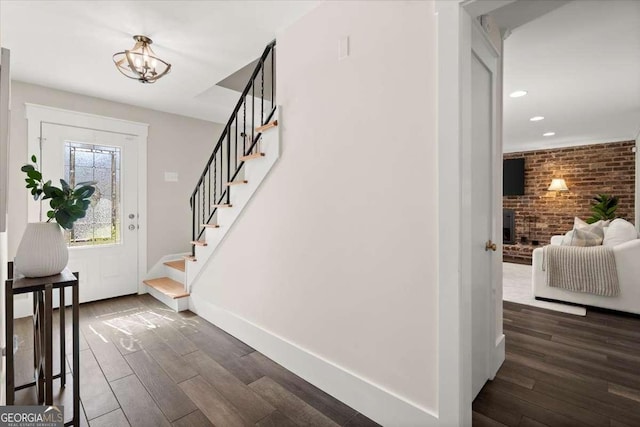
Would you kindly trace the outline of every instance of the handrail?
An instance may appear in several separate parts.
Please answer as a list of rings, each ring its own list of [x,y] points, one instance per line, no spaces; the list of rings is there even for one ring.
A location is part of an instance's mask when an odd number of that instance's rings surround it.
[[[202,224],[208,224],[216,213],[219,205],[230,204],[230,187],[223,182],[232,182],[237,176],[244,165],[244,161],[238,159],[238,151],[241,150],[240,157],[251,154],[256,147],[263,132],[257,132],[255,121],[256,113],[260,114],[259,127],[269,122],[275,113],[275,40],[266,46],[255,68],[219,138],[190,197],[189,201],[192,212],[192,240],[197,241],[203,233],[205,228]],[[266,101],[270,104],[270,110],[265,111],[265,68],[270,58],[271,69],[271,99]],[[247,110],[250,110],[251,118],[247,121]],[[246,102],[249,95],[251,95],[250,103]],[[259,101],[259,112],[256,105]],[[248,124],[252,129],[247,129]]]
[[[253,82],[262,68],[266,59],[273,48],[275,47],[276,42],[275,40],[268,44],[259,60],[257,65],[239,99],[223,131],[205,168],[205,172],[203,172],[196,186],[197,190],[198,185],[202,183],[206,170],[213,161],[216,152],[222,145],[228,129],[234,121],[241,106],[242,106],[249,91],[253,85]],[[195,188],[192,197],[193,197],[196,192]]]

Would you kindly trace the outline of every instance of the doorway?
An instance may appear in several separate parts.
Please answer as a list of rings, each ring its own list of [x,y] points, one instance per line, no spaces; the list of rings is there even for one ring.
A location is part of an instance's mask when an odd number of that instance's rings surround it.
[[[41,128],[40,161],[44,177],[62,177],[72,187],[81,182],[95,182],[96,190],[92,197],[90,206],[85,217],[78,220],[71,230],[63,231],[69,250],[69,268],[80,273],[83,285],[80,289],[80,302],[91,301],[137,293],[138,262],[137,258],[138,242],[138,222],[137,143],[136,138],[115,132],[96,130],[55,123],[43,122]],[[40,205],[43,212],[48,207]]]
[[[69,251],[69,269],[81,273],[80,302],[86,302],[115,297],[139,292],[142,275],[146,273],[146,145],[147,125],[115,119],[34,105],[27,105],[29,144],[29,155],[36,154],[44,176],[64,179],[71,185],[86,181],[96,181],[96,189],[86,216],[75,223],[73,229],[64,231]],[[29,206],[29,221],[38,221],[46,216],[47,204],[30,201]]]

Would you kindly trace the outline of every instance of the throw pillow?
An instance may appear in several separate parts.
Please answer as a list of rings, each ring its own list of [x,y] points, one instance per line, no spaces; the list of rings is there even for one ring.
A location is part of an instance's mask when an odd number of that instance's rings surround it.
[[[561,240],[561,245],[566,246],[571,246],[571,243],[573,239],[574,230],[571,230],[564,235],[562,241]]]
[[[595,231],[587,230],[586,228],[582,228],[574,229],[572,233],[572,237],[570,245],[573,246],[585,247],[590,246],[597,246],[602,244],[603,240],[602,227],[598,227],[600,228],[595,228]],[[600,230],[600,234],[596,231],[598,230]]]
[[[581,219],[577,217],[574,217],[574,229],[584,227],[590,225]]]
[[[637,238],[638,234],[633,224],[623,219],[619,218],[612,221],[608,228],[607,232],[602,245],[609,246],[615,246]]]
[[[588,224],[586,225],[575,229],[577,230],[583,231],[587,232],[592,233],[600,237],[601,243],[604,238],[604,221],[599,221],[593,224]],[[574,234],[574,239],[576,236],[574,232]]]
[[[581,219],[577,217],[574,217],[574,229],[577,228],[581,228],[588,227],[592,225],[599,224],[603,227],[608,227],[611,221],[612,220],[603,221],[605,220],[600,220],[593,224],[589,224]]]

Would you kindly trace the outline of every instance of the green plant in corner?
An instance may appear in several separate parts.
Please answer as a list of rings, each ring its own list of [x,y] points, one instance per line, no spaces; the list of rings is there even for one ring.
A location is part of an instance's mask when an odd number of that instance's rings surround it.
[[[95,181],[78,183],[72,188],[65,180],[60,179],[61,188],[52,185],[50,180],[45,182],[40,171],[38,170],[37,159],[35,155],[30,158],[33,163],[22,166],[21,171],[25,172],[27,176],[25,180],[27,184],[26,187],[31,193],[35,200],[42,198],[42,200],[50,200],[49,204],[51,209],[47,212],[48,222],[55,220],[63,229],[71,229],[75,221],[85,216],[86,212],[90,205],[90,198],[95,191]]]
[[[591,208],[592,212],[592,216],[585,221],[590,224],[591,224],[596,222],[600,220],[609,220],[617,218],[615,212],[616,212],[618,205],[618,199],[616,196],[612,196],[605,194],[600,194],[593,198],[594,202]]]

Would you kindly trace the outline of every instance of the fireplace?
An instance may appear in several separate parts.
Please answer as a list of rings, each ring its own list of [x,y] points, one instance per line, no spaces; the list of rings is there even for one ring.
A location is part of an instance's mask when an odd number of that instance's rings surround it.
[[[515,244],[515,211],[511,209],[503,209],[503,244]]]

